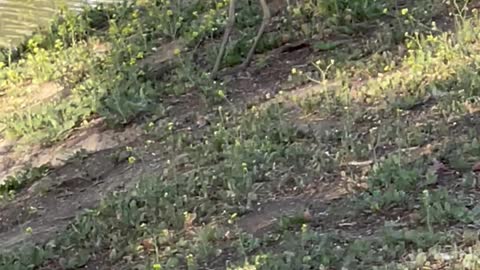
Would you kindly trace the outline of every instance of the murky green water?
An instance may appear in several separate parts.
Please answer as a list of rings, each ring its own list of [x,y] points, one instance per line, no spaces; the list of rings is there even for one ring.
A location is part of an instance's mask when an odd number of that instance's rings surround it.
[[[48,24],[55,12],[62,5],[66,4],[73,9],[79,9],[83,5],[87,3],[91,4],[97,2],[114,2],[119,0],[0,0],[0,47],[8,47],[16,44],[21,41],[25,36],[30,34],[40,25]]]

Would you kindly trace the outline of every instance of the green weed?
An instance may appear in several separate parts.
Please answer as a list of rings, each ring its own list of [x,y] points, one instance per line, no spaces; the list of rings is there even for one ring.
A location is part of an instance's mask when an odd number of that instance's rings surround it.
[[[4,199],[12,199],[18,191],[27,186],[40,179],[48,174],[49,170],[48,166],[44,166],[36,168],[28,168],[24,169],[13,176],[7,177],[4,182],[0,186],[0,201]]]

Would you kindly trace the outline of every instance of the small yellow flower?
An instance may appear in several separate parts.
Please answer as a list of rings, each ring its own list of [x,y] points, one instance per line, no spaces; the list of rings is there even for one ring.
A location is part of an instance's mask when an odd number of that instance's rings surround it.
[[[294,15],[300,15],[301,14],[301,10],[298,6],[297,8],[294,8],[293,11]]]
[[[408,12],[408,8],[404,8],[401,10],[401,13],[404,17]]]
[[[153,267],[154,270],[160,270],[161,269],[161,265],[157,263],[158,264],[154,264]]]
[[[27,232],[25,233],[31,234],[33,231],[31,227],[27,227],[25,231]]]
[[[174,55],[177,56],[179,56],[181,52],[180,49],[176,48],[174,51]]]
[[[386,8],[384,8],[383,11],[384,14],[387,14],[388,13],[388,9]]]
[[[172,16],[173,15],[173,11],[171,10],[167,10],[167,14],[168,16]]]
[[[292,68],[291,72],[293,75],[297,74],[297,69],[296,68]]]
[[[128,163],[131,164],[135,163],[136,162],[136,158],[134,156],[130,156],[128,159]]]

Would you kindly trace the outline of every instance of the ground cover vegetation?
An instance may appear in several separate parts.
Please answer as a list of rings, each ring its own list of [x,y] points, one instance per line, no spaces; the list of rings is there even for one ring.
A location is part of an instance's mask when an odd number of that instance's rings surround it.
[[[475,2],[430,0],[411,1],[351,0],[306,0],[301,3],[293,3],[272,22],[260,45],[252,68],[259,70],[288,70],[276,95],[247,107],[242,106],[227,82],[210,80],[208,73],[214,62],[227,14],[228,1],[175,1],[161,0],[88,8],[79,16],[65,11],[49,28],[31,37],[17,53],[7,51],[0,71],[2,98],[6,104],[1,111],[3,135],[27,143],[52,144],[68,136],[73,129],[97,117],[103,117],[113,125],[127,125],[134,121],[145,121],[145,136],[139,144],[127,149],[126,165],[135,168],[147,160],[147,151],[162,153],[155,171],[132,180],[133,186],[108,193],[97,206],[80,212],[67,228],[43,243],[27,243],[0,255],[1,269],[218,269],[480,269],[478,172],[480,167],[479,75],[480,22]],[[222,67],[229,68],[241,63],[261,21],[258,2],[239,2],[236,28]],[[194,103],[207,104],[212,113],[204,128],[182,128],[165,115],[170,97],[187,97],[193,92],[201,96]],[[302,65],[276,67],[269,63],[269,56],[285,44],[299,41],[309,44],[313,51]],[[24,189],[54,169],[39,168],[13,177],[1,189],[4,207],[8,207]],[[172,50],[173,56],[160,70],[141,64],[166,44],[182,44]],[[40,105],[33,86],[53,82],[60,84],[62,92]],[[160,129],[148,128],[151,117],[166,117]],[[25,234],[34,234],[36,227],[25,227]]]

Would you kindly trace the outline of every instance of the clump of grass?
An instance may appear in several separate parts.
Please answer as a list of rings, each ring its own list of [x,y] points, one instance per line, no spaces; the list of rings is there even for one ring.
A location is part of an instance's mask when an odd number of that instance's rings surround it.
[[[40,167],[23,169],[23,170],[12,176],[7,177],[1,185],[0,183],[0,201],[4,199],[12,199],[18,191],[27,186],[40,179],[48,174],[49,170],[48,166],[42,166]]]
[[[400,156],[391,156],[379,165],[375,165],[368,179],[368,192],[363,199],[369,204],[371,209],[375,211],[384,210],[396,205],[407,205],[410,199],[408,194],[415,189],[420,179],[421,172],[418,168],[405,163]]]

